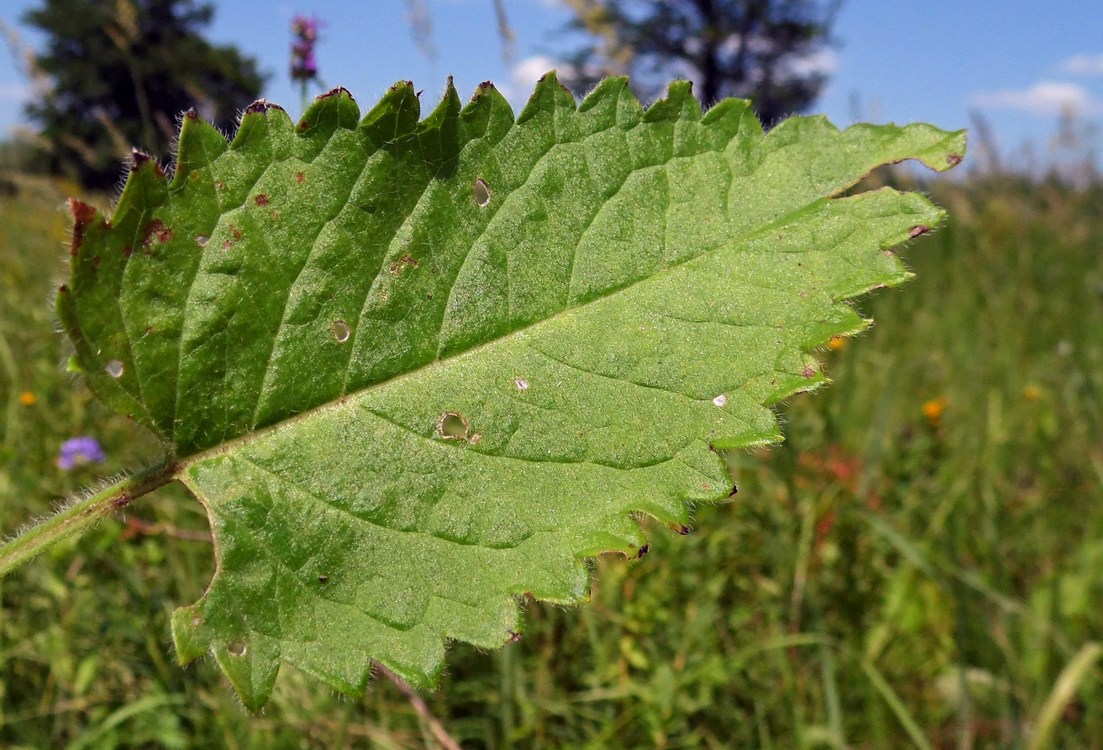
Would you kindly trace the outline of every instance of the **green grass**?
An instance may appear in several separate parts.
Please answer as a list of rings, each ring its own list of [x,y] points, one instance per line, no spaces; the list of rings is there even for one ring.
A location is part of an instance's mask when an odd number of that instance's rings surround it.
[[[529,604],[524,639],[492,654],[456,644],[439,691],[424,696],[432,712],[465,747],[1058,748],[1103,748],[1098,641],[1103,641],[1103,314],[1103,190],[1006,179],[934,184],[930,192],[953,216],[947,228],[914,242],[904,255],[918,275],[904,290],[881,290],[858,305],[879,322],[869,333],[823,355],[835,385],[822,393],[796,398],[782,409],[788,441],[783,447],[729,456],[742,490],[733,504],[696,509],[697,533],[683,538],[655,525],[651,553],[638,563],[612,558],[597,561],[592,606],[572,610]],[[164,489],[74,544],[67,544],[0,581],[0,747],[433,747],[432,735],[400,691],[381,679],[362,701],[344,698],[287,668],[264,715],[249,717],[210,662],[183,670],[173,664],[167,616],[200,595],[213,567],[205,520],[196,502]],[[24,180],[18,196],[0,198],[0,428],[0,529],[9,531],[104,474],[137,467],[155,451],[135,427],[105,412],[61,367],[68,353],[54,331],[49,299],[65,270],[67,232],[59,187]],[[67,474],[53,465],[60,441],[83,433],[99,438],[109,453],[109,464]]]

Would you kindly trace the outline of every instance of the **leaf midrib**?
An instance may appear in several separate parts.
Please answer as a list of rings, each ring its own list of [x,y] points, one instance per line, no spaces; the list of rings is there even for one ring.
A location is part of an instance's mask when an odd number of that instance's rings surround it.
[[[178,479],[192,466],[232,452],[237,448],[252,443],[278,431],[291,428],[297,423],[309,420],[316,415],[338,410],[366,394],[416,376],[428,369],[469,356],[477,356],[483,349],[506,344],[510,339],[543,326],[552,325],[567,315],[574,314],[642,284],[654,282],[680,270],[687,264],[698,260],[716,251],[722,245],[736,246],[788,223],[813,204],[826,199],[834,198],[861,179],[860,175],[849,183],[838,187],[832,192],[808,202],[778,217],[773,221],[719,242],[697,254],[678,261],[650,275],[610,289],[574,307],[563,308],[550,316],[513,330],[499,337],[487,340],[443,358],[437,358],[418,367],[374,383],[261,428],[250,431],[220,444],[180,458],[176,462],[174,477]]]

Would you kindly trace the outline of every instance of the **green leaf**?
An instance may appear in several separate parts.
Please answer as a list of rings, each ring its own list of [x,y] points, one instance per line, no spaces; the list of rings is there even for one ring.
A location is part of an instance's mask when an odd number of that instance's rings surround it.
[[[887,189],[841,197],[877,165],[915,158],[940,171],[962,159],[965,136],[923,125],[835,128],[822,118],[793,118],[765,135],[745,101],[725,100],[703,114],[685,82],[672,84],[667,98],[644,110],[620,78],[605,81],[579,105],[549,74],[518,117],[491,84],[483,84],[465,107],[450,84],[441,104],[422,121],[413,85],[399,82],[364,118],[344,89],[320,97],[296,126],[281,109],[261,102],[249,107],[231,144],[191,112],[184,120],[171,182],[151,160],[137,159],[111,220],[76,202],[71,283],[59,293],[58,310],[91,387],[106,403],[148,427],[166,443],[170,475],[187,485],[208,511],[215,542],[217,573],[200,602],[176,611],[172,630],[181,662],[212,652],[250,709],[264,704],[283,661],[350,693],[362,691],[375,660],[417,685],[431,685],[442,668],[448,638],[496,648],[521,632],[518,597],[573,604],[588,597],[587,557],[610,551],[638,557],[648,548],[634,517],[642,513],[687,532],[689,505],[726,499],[735,491],[716,450],[774,442],[781,438],[770,404],[826,382],[810,349],[868,325],[843,300],[909,275],[888,249],[938,224],[942,214],[923,197]]]

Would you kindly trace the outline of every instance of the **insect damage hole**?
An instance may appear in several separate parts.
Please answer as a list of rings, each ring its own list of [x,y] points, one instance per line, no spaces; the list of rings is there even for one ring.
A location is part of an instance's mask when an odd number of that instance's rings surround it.
[[[331,327],[331,332],[335,340],[339,343],[344,343],[348,341],[351,335],[351,327],[347,322],[341,319],[333,320]]]
[[[478,206],[484,208],[489,205],[491,198],[491,192],[487,183],[481,178],[477,178],[473,184],[473,189],[474,197]]]
[[[235,657],[241,657],[245,655],[247,651],[247,645],[245,641],[241,639],[236,639],[227,643],[226,648],[229,655]]]
[[[470,428],[466,419],[460,414],[453,412],[444,412],[439,419],[437,426],[437,433],[440,438],[452,440],[467,440]]]

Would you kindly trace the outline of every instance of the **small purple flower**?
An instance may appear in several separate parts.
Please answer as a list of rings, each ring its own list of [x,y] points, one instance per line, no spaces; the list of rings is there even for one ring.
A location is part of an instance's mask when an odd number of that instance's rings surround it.
[[[90,463],[102,463],[106,457],[104,452],[97,440],[91,437],[83,436],[67,440],[62,444],[57,461],[57,465],[60,469],[68,471]]]
[[[292,43],[291,58],[291,76],[293,80],[306,81],[316,79],[318,74],[318,68],[314,49],[318,36],[318,29],[321,23],[318,19],[312,17],[294,16],[291,26],[293,36],[297,39]]]

